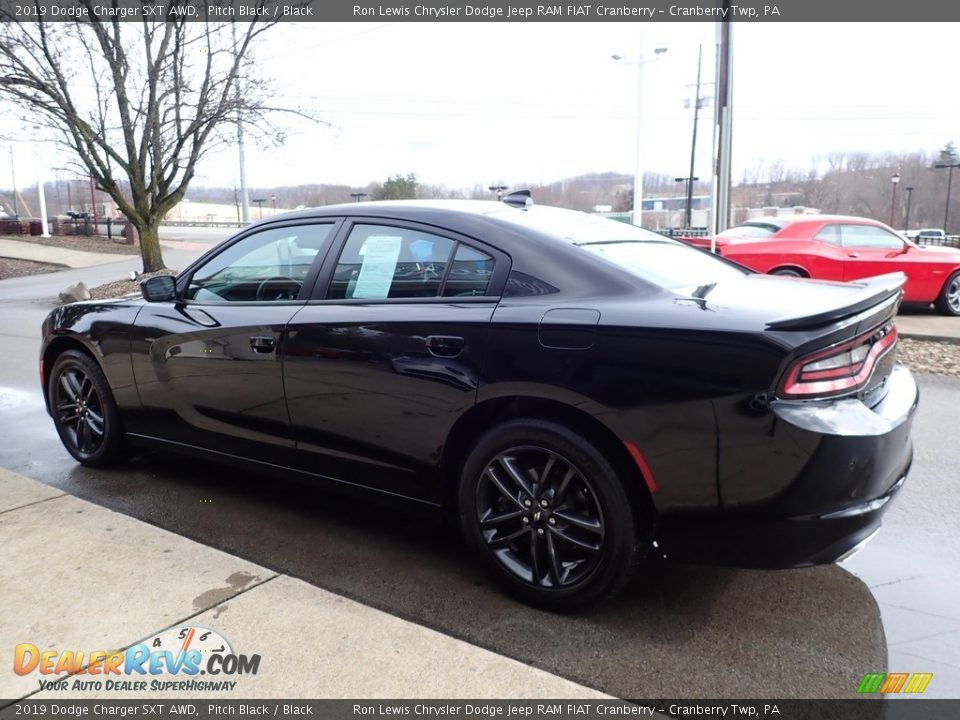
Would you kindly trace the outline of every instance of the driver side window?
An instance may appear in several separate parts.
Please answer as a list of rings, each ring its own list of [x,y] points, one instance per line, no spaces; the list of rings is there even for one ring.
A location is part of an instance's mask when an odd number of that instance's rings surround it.
[[[842,226],[841,232],[842,236],[842,244],[844,248],[870,248],[900,250],[904,247],[904,242],[900,237],[882,228],[868,225],[859,225],[849,224]]]
[[[255,302],[276,302],[296,300],[313,262],[329,241],[333,224],[327,223],[268,229],[242,239],[213,257],[193,273],[186,291],[186,299],[206,303]]]

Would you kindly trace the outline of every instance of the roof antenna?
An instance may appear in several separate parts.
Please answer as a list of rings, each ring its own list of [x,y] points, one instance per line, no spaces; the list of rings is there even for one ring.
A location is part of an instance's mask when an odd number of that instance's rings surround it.
[[[505,195],[502,200],[506,204],[512,207],[524,209],[530,207],[534,204],[530,190],[518,190]]]

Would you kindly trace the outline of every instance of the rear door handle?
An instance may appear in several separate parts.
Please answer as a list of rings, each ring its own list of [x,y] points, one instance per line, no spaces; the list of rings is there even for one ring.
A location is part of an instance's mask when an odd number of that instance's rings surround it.
[[[276,338],[272,336],[254,336],[250,338],[250,345],[254,352],[264,354],[272,353],[276,348],[277,342]]]
[[[852,258],[857,258],[859,257],[859,253],[853,252],[854,253],[849,253],[848,256]]]
[[[451,336],[431,335],[426,338],[426,345],[430,353],[437,357],[442,357],[451,358],[456,357],[462,352],[464,345],[464,338],[457,336]]]

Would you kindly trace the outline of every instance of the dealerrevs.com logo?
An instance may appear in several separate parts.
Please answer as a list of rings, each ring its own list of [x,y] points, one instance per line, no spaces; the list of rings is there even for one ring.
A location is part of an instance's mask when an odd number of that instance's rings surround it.
[[[22,676],[37,672],[41,690],[86,691],[233,691],[239,682],[233,677],[258,674],[261,656],[235,653],[229,641],[217,631],[195,626],[185,626],[166,630],[147,640],[123,650],[41,650],[33,643],[19,643],[14,650],[14,672]]]

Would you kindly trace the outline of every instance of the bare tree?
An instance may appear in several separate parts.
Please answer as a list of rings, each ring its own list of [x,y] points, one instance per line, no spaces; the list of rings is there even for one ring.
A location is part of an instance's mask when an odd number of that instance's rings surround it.
[[[157,231],[163,218],[183,197],[202,157],[218,144],[228,142],[240,118],[254,128],[270,108],[263,103],[263,84],[247,75],[248,56],[256,40],[275,23],[260,20],[240,23],[186,21],[187,14],[166,16],[165,21],[145,19],[141,22],[100,17],[93,9],[94,0],[76,0],[87,12],[83,22],[50,22],[39,16],[23,21],[0,9],[0,97],[19,112],[25,123],[46,126],[102,191],[106,192],[139,232],[144,273],[164,268]],[[167,7],[186,6],[186,0],[172,0]],[[240,77],[244,78],[242,92],[237,89]]]

